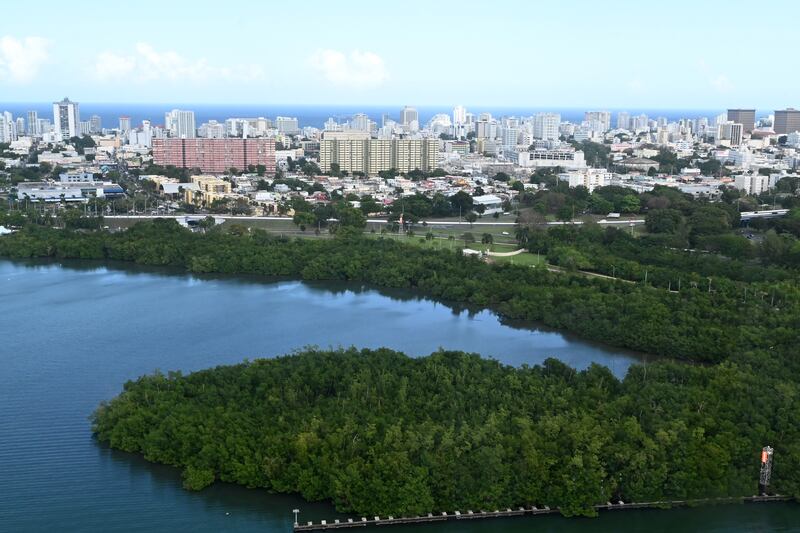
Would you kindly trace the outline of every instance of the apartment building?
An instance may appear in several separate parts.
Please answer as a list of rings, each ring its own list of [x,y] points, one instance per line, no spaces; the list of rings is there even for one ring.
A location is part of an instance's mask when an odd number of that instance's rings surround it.
[[[340,169],[349,173],[360,172],[371,176],[395,167],[399,172],[405,173],[418,169],[425,171],[433,170],[436,166],[439,152],[439,141],[435,139],[371,139],[369,134],[358,132],[342,132],[326,131],[320,143],[320,166],[323,172],[329,172],[332,164],[338,164]]]
[[[185,201],[188,203],[207,206],[212,204],[216,200],[223,199],[232,192],[231,183],[215,176],[209,175],[198,175],[190,177],[190,182],[196,186],[196,191],[195,188],[184,190]]]
[[[197,168],[204,172],[225,172],[232,168],[243,170],[247,169],[249,165],[264,165],[267,174],[275,173],[275,143],[273,139],[259,138],[242,139],[238,138],[225,138],[221,139],[203,138],[186,139],[174,138],[152,139],[153,155],[154,163],[158,165],[170,165],[182,168]]]
[[[545,149],[520,152],[518,156],[518,164],[523,167],[550,167],[581,168],[586,167],[585,159],[583,152],[570,149],[561,149],[549,150]]]

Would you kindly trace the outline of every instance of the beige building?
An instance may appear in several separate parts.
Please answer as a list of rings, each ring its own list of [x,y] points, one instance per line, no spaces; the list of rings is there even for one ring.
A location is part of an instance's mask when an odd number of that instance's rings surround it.
[[[215,176],[209,175],[198,175],[190,177],[191,183],[197,186],[197,190],[185,190],[185,202],[197,205],[210,205],[216,200],[224,198],[232,193],[231,183]]]
[[[320,167],[323,172],[329,172],[332,164],[338,164],[341,170],[351,173],[360,172],[371,175],[394,168],[403,173],[415,170],[429,171],[436,168],[440,142],[436,139],[371,139],[368,133],[356,132],[338,132],[326,131],[320,143]]]

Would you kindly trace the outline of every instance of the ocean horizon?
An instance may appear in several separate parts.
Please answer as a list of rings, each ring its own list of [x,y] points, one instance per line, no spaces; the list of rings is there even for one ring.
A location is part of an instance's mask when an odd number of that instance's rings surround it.
[[[99,115],[102,120],[102,127],[111,129],[118,126],[120,116],[130,117],[133,127],[139,126],[143,120],[150,120],[153,125],[163,125],[165,113],[173,109],[186,109],[194,111],[197,126],[210,120],[223,121],[228,118],[241,117],[264,117],[273,119],[277,116],[297,117],[300,125],[321,128],[326,120],[333,118],[342,123],[357,113],[364,113],[380,125],[384,114],[394,120],[398,120],[403,105],[335,105],[245,104],[129,103],[96,103],[79,101],[81,120],[88,120],[91,115]],[[555,112],[561,114],[562,120],[579,123],[586,111],[600,110],[612,112],[612,126],[616,121],[616,113],[625,111],[634,116],[644,113],[651,118],[665,117],[670,121],[676,121],[682,118],[692,119],[701,117],[712,118],[722,113],[726,109],[716,109],[600,108],[517,106],[466,106],[467,110],[475,114],[489,112],[496,118],[513,116],[526,117],[539,112]],[[39,118],[52,118],[52,102],[0,102],[0,112],[9,111],[16,117],[27,118],[28,111],[37,111]],[[452,106],[438,105],[414,106],[418,110],[421,124],[425,124],[435,115],[441,113],[452,115]],[[770,111],[756,111],[758,117],[768,115]]]

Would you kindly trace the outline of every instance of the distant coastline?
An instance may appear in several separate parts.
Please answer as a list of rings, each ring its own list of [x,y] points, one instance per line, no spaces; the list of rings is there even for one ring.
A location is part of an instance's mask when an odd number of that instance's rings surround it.
[[[133,126],[141,124],[142,120],[149,120],[155,124],[162,124],[165,112],[175,108],[194,110],[198,125],[211,119],[221,121],[233,117],[263,117],[287,116],[298,117],[301,128],[307,126],[322,128],[327,118],[346,119],[356,113],[365,113],[380,125],[383,114],[387,114],[394,120],[398,120],[403,104],[367,105],[300,105],[246,104],[240,105],[175,103],[171,104],[111,103],[83,102],[78,94],[69,96],[80,102],[80,112],[84,120],[95,113],[102,118],[102,126],[106,128],[117,128],[119,116],[129,116]],[[526,106],[490,106],[466,105],[468,111],[476,114],[489,111],[495,117],[508,116],[529,116],[539,112],[556,112],[561,114],[562,120],[577,123],[582,122],[584,112],[601,108],[569,108]],[[632,115],[645,114],[652,118],[665,117],[670,121],[676,121],[682,118],[713,117],[724,112],[726,109],[713,109],[603,108],[613,113],[612,122],[617,112],[626,111]],[[52,102],[6,103],[0,101],[0,111],[9,111],[15,116],[25,116],[29,110],[37,111],[42,118],[52,117]],[[417,106],[421,123],[426,123],[437,113],[452,114],[452,106],[438,105],[434,106]],[[756,117],[767,116],[772,110],[757,110]]]

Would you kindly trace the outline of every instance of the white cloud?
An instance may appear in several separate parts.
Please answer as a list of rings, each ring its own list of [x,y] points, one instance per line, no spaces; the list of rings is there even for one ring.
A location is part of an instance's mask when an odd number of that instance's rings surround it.
[[[646,87],[645,83],[642,79],[637,77],[632,79],[628,83],[628,87],[630,91],[636,93],[640,93],[644,91]]]
[[[727,76],[723,75],[718,75],[709,79],[709,82],[713,88],[722,93],[726,93],[732,91],[734,87],[733,84]]]
[[[32,81],[36,76],[40,68],[48,59],[48,41],[40,37],[26,37],[20,40],[10,36],[3,36],[0,40],[0,81],[7,80],[16,83],[26,83]]]
[[[699,69],[705,77],[709,86],[718,92],[723,93],[730,92],[735,88],[729,77],[724,74],[719,73],[714,70],[702,59],[700,59],[697,64]]]
[[[330,49],[323,49],[316,52],[310,57],[309,62],[311,66],[322,75],[324,79],[334,85],[358,89],[366,89],[375,88],[383,84],[388,78],[388,72],[382,58],[373,52],[354,50],[347,53]]]
[[[136,44],[133,53],[124,55],[108,51],[104,51],[97,56],[93,71],[95,78],[101,81],[149,82],[156,81],[188,81],[199,82],[211,80],[224,80],[251,81],[264,79],[264,69],[258,65],[236,65],[221,67],[212,65],[204,58],[190,60],[173,51],[158,51],[151,44],[141,42]]]

